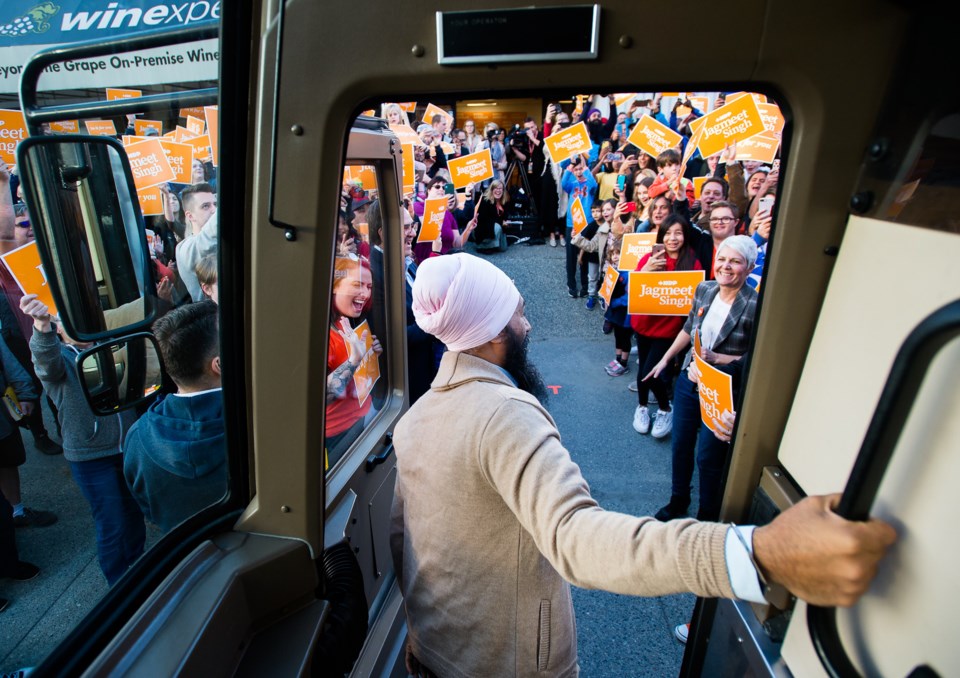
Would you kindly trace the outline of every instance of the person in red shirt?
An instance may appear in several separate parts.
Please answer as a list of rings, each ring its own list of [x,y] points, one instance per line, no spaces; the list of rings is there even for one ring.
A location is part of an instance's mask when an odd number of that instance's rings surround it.
[[[639,403],[634,413],[633,426],[638,433],[645,434],[651,431],[651,420],[648,408],[649,392],[653,392],[659,407],[654,419],[652,434],[654,438],[662,438],[670,434],[672,427],[672,412],[668,394],[669,376],[666,371],[656,378],[644,379],[663,357],[683,327],[686,316],[633,315],[630,321],[637,338],[639,369],[637,373],[637,389]],[[694,240],[693,227],[685,217],[671,213],[662,222],[657,232],[657,247],[639,260],[636,270],[644,272],[702,270],[701,265],[691,244]]]
[[[325,433],[328,464],[332,467],[362,430],[365,415],[369,412],[372,398],[367,397],[361,403],[353,377],[356,371],[371,352],[380,354],[382,349],[377,338],[372,336],[372,346],[368,349],[366,343],[369,328],[359,335],[354,330],[354,324],[360,325],[360,317],[369,311],[372,294],[372,276],[368,261],[353,255],[335,258],[333,300],[327,360],[327,380]]]

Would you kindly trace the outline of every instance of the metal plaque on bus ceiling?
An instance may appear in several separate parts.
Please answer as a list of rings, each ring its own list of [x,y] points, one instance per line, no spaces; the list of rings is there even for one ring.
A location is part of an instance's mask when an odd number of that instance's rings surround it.
[[[597,59],[598,52],[600,5],[593,5],[444,12],[437,12],[438,63],[442,65],[499,63]]]

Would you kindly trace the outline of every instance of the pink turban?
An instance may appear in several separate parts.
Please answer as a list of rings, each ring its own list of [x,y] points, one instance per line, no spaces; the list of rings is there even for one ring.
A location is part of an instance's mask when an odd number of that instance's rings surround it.
[[[466,253],[459,253],[426,259],[418,268],[413,288],[412,308],[417,324],[426,332],[436,337],[452,351],[462,351],[475,348],[497,337],[506,326],[515,312],[520,301],[520,294],[509,277],[488,261]]]

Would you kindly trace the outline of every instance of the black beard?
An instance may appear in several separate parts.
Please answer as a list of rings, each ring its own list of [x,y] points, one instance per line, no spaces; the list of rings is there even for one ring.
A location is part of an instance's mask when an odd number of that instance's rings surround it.
[[[508,340],[505,369],[517,383],[518,388],[534,396],[545,407],[548,399],[548,391],[538,370],[528,359],[529,334],[522,340],[508,327],[506,331]]]

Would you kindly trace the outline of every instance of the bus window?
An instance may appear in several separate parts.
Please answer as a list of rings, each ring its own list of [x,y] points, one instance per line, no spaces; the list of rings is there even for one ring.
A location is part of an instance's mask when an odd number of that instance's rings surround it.
[[[376,166],[356,164],[344,166],[340,207],[335,232],[336,244],[328,341],[325,440],[325,469],[332,469],[359,437],[381,408],[387,385],[387,356],[383,349],[386,341],[386,310],[383,303],[383,245],[380,233],[382,218],[378,196]]]

